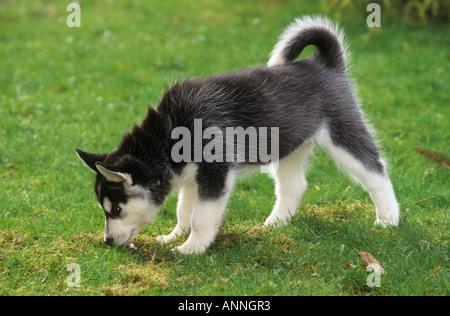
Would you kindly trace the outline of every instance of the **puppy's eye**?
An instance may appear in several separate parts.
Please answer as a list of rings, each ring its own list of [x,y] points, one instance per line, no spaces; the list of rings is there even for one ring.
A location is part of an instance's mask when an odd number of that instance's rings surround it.
[[[111,212],[113,213],[111,214],[115,216],[119,215],[122,210],[123,209],[119,206],[115,205],[114,207],[113,205]]]

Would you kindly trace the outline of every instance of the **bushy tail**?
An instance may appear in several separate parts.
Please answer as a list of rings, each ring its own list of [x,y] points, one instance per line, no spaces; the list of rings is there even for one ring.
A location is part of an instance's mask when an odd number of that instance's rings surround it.
[[[326,18],[318,16],[313,17],[305,16],[295,20],[292,24],[289,25],[281,35],[279,41],[275,46],[271,54],[268,66],[273,66],[291,63],[297,58],[305,47],[309,45],[314,45],[317,50],[313,58],[325,65],[332,68],[337,68],[345,71],[348,57],[347,48],[344,42],[344,34],[340,29],[337,24]]]

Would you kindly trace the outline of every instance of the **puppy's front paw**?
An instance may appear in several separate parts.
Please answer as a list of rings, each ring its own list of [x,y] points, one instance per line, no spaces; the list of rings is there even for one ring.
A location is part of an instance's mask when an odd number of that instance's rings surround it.
[[[281,219],[275,215],[271,214],[266,220],[264,223],[264,226],[267,227],[280,227],[287,226],[287,225],[289,221],[288,219]]]
[[[164,244],[168,243],[173,240],[175,236],[172,236],[171,234],[169,235],[160,235],[156,237],[156,241],[157,241]]]
[[[397,227],[399,222],[399,219],[397,218],[392,218],[385,220],[379,218],[378,217],[374,223],[375,226],[380,226],[384,228],[393,227]]]
[[[185,243],[180,246],[174,248],[174,251],[177,251],[184,254],[197,254],[202,253],[206,250],[206,246],[203,244],[199,244],[187,241]]]

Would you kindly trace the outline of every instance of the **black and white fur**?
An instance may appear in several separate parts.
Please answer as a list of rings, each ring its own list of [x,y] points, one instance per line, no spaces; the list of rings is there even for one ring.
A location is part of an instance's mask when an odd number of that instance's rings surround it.
[[[165,243],[190,232],[188,240],[176,249],[183,253],[201,253],[210,246],[218,232],[235,179],[246,166],[259,164],[243,162],[174,162],[171,158],[171,148],[177,140],[171,139],[171,130],[182,125],[193,131],[194,119],[202,119],[203,129],[214,126],[223,130],[229,126],[279,127],[279,160],[274,163],[272,172],[275,182],[276,202],[272,212],[264,224],[268,226],[287,224],[295,213],[306,187],[305,166],[312,149],[316,144],[325,150],[340,167],[347,171],[369,192],[376,207],[376,223],[385,226],[397,226],[399,219],[399,208],[383,161],[378,152],[355,96],[353,82],[346,76],[347,54],[342,31],[332,21],[319,17],[302,17],[294,21],[284,32],[273,50],[267,66],[178,82],[165,93],[157,109],[149,107],[147,116],[140,126],[135,126],[130,134],[125,135],[117,150],[107,154],[92,154],[77,150],[78,154],[96,174],[95,192],[106,216],[104,240],[121,245],[131,242],[143,226],[154,220],[167,195],[174,189],[180,190],[177,211],[178,224],[169,235],[159,236],[158,240]],[[307,45],[314,45],[317,52],[311,58],[293,62]]]

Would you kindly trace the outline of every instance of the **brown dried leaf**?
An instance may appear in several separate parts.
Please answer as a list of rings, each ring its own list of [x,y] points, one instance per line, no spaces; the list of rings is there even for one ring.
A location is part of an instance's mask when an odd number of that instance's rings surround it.
[[[344,266],[344,269],[356,268],[356,266],[352,264],[348,263]]]
[[[386,274],[385,270],[384,270],[379,262],[375,259],[373,255],[367,252],[359,252],[358,254],[360,255],[361,259],[367,263],[368,264],[367,269],[367,270],[372,269],[376,272],[384,274]]]

